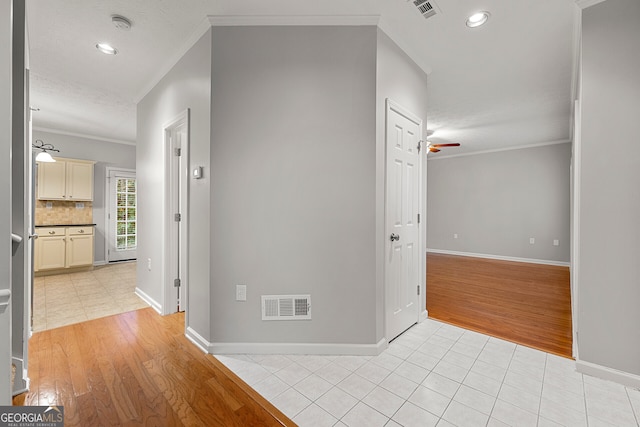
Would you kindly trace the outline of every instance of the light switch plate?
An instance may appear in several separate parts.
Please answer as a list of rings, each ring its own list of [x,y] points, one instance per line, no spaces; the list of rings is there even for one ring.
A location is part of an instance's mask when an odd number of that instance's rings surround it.
[[[236,301],[246,301],[247,297],[247,292],[246,285],[238,284],[240,285],[236,285]]]

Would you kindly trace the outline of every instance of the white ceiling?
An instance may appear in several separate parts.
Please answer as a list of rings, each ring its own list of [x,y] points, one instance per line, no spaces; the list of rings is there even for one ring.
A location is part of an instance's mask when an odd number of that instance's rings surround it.
[[[458,154],[569,140],[574,56],[574,25],[576,6],[572,0],[432,0],[441,12],[430,19],[423,18],[411,1],[401,0],[128,0],[27,0],[27,14],[30,43],[31,105],[40,109],[33,117],[34,128],[134,144],[136,137],[135,105],[176,59],[208,15],[241,16],[380,15],[381,26],[429,75],[428,128],[435,131],[432,142],[460,142],[462,147],[445,149],[437,155]],[[465,17],[478,10],[490,10],[491,18],[485,26],[472,30],[465,26]],[[117,30],[109,19],[114,13],[126,16],[134,23],[130,31]],[[108,41],[120,50],[117,56],[103,55],[94,48],[98,41]]]

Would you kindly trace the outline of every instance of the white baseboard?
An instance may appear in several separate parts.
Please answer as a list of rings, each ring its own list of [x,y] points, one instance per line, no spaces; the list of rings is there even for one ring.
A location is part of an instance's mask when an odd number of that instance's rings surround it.
[[[185,335],[187,339],[188,339],[195,345],[205,353],[207,353],[208,349],[212,344],[207,341],[203,337],[190,327],[187,327]]]
[[[527,263],[549,265],[567,267],[571,266],[569,262],[564,262],[549,260],[545,260],[525,258],[513,257],[488,254],[473,253],[438,249],[428,248],[426,252],[431,253],[471,257],[489,259],[518,262]]]
[[[30,380],[27,376],[27,371],[23,359],[12,357],[12,364],[15,364],[16,368],[16,373],[14,385],[12,391],[13,396],[29,391]]]
[[[376,344],[337,344],[325,343],[321,344],[309,343],[210,343],[208,347],[208,353],[219,355],[226,354],[302,354],[325,355],[358,355],[375,356],[379,354],[387,348],[388,344],[387,340],[383,338]]]
[[[162,315],[162,306],[156,301],[143,291],[137,287],[135,289],[135,294],[145,301],[148,304],[161,315]]]
[[[421,312],[419,316],[419,323],[421,323],[427,319],[428,317],[428,312],[429,311],[425,310]]]
[[[633,388],[640,388],[640,376],[621,371],[603,366],[580,360],[576,360],[576,370],[581,373],[606,380],[612,381]]]
[[[107,261],[103,260],[94,261],[96,260],[94,260],[93,264],[94,268],[96,266],[100,266],[108,264]]]

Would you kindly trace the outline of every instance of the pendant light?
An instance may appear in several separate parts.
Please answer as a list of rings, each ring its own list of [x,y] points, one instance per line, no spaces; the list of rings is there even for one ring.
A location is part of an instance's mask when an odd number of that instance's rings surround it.
[[[48,151],[55,152],[60,152],[51,144],[45,143],[41,140],[37,140],[32,144],[32,148],[41,150],[35,158],[36,162],[55,162],[56,160],[50,155]]]

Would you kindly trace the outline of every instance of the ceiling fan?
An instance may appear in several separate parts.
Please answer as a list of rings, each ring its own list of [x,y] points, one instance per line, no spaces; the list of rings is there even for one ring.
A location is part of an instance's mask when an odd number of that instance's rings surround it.
[[[437,152],[441,151],[440,148],[447,147],[456,147],[462,145],[459,143],[453,143],[435,144],[429,141],[427,141],[428,145],[427,144],[427,149],[431,152]]]
[[[431,141],[428,140],[426,141],[427,145],[427,151],[435,153],[441,151],[440,148],[447,147],[457,147],[461,145],[460,143],[435,143]],[[427,130],[427,137],[429,137],[433,135],[434,134],[434,130]]]

